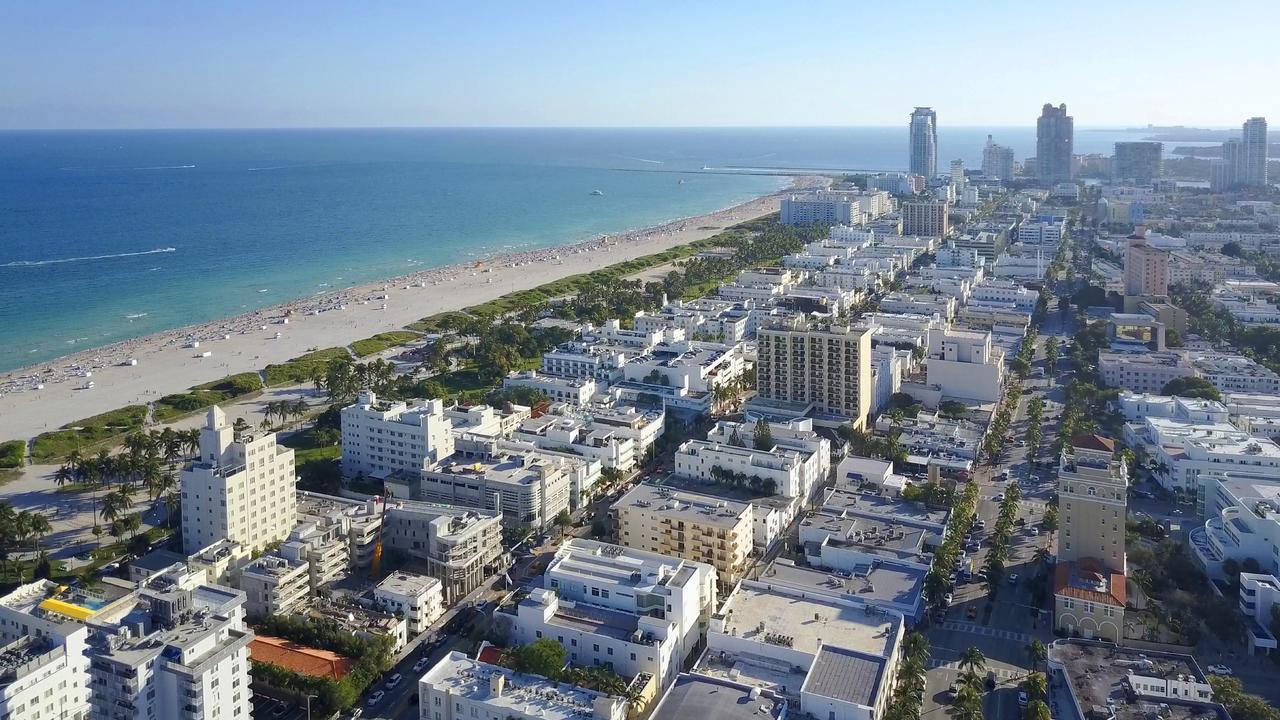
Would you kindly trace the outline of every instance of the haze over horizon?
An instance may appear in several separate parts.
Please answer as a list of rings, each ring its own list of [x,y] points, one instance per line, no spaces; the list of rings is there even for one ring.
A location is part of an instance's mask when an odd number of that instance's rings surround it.
[[[508,2],[435,7],[396,1],[358,9],[341,3],[105,4],[83,2],[0,6],[0,26],[10,31],[0,49],[0,64],[25,70],[0,75],[0,129],[91,129],[387,127],[648,127],[905,126],[912,106],[932,106],[942,126],[1021,127],[1032,125],[1044,102],[1066,103],[1079,128],[1167,125],[1233,128],[1250,116],[1280,116],[1280,96],[1259,92],[1257,78],[1277,68],[1267,28],[1280,26],[1280,4],[1248,0],[1216,5],[1212,12],[1187,2],[1080,3],[1049,8],[1002,0],[956,13],[952,6],[930,0],[904,7],[853,5],[827,0],[786,8],[768,4],[705,8],[658,1],[638,8],[576,1],[538,7]],[[1248,22],[1219,22],[1227,15]]]

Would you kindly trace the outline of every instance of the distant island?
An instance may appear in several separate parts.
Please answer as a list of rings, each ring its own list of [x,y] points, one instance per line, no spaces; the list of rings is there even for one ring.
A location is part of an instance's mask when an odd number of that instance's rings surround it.
[[[1222,156],[1221,145],[1211,145],[1209,146],[1176,146],[1170,152],[1171,155],[1188,157],[1209,158],[1217,158]],[[1280,157],[1280,143],[1268,143],[1268,156],[1273,158]]]

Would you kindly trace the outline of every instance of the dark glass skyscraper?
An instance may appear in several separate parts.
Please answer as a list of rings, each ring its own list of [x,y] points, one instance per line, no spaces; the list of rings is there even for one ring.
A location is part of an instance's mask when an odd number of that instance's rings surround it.
[[[1073,152],[1073,118],[1067,114],[1067,109],[1065,103],[1055,107],[1051,104],[1045,104],[1037,123],[1037,152],[1035,165],[1037,177],[1042,184],[1050,184],[1070,180],[1073,174],[1072,160]]]
[[[936,113],[929,107],[917,107],[911,115],[909,129],[910,154],[909,163],[909,173],[931,179],[937,175],[937,156]]]

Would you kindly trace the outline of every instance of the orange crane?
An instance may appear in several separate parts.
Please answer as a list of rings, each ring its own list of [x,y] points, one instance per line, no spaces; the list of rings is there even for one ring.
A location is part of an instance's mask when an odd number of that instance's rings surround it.
[[[388,497],[380,497],[375,499],[382,502],[382,508],[380,512],[380,520],[377,533],[373,555],[371,562],[370,577],[374,579],[378,579],[380,572],[380,566],[383,549],[383,535]]]

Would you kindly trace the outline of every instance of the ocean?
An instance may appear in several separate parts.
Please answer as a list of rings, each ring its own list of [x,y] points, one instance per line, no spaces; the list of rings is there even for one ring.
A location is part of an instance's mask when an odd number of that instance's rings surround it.
[[[708,172],[702,168],[785,168],[895,170],[906,165],[906,127],[898,128],[708,129],[432,129],[0,132],[0,370],[8,370],[116,341],[228,316],[347,286],[507,251],[567,244],[723,208],[785,186],[781,176]],[[940,128],[940,166],[957,157],[978,168],[987,131],[1021,157],[1034,154],[1034,128]],[[1110,152],[1112,142],[1131,136],[1103,131],[1077,130],[1076,152]]]

